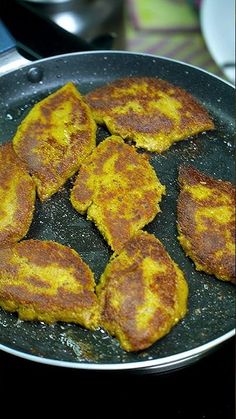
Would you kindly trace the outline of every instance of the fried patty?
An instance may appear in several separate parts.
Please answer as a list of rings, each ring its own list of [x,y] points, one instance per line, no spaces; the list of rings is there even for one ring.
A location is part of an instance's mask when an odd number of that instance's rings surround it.
[[[156,78],[136,78],[134,77],[118,80],[95,90],[86,95],[86,100],[93,112],[94,117],[97,123],[106,125],[111,134],[119,134],[122,138],[133,140],[137,146],[152,151],[160,153],[169,148],[174,142],[182,140],[203,131],[209,130],[214,128],[214,124],[205,108],[199,104],[193,96],[186,91],[163,80]]]
[[[89,267],[83,261],[77,252],[61,244],[52,241],[26,240],[0,249],[0,306],[9,311],[18,312],[19,318],[23,320],[39,320],[48,323],[53,323],[58,321],[78,323],[86,328],[93,329],[97,326],[98,320],[98,308],[96,296],[94,292],[95,284],[93,274]]]
[[[196,269],[216,276],[218,279],[235,282],[235,187],[229,182],[215,179],[202,173],[195,168],[189,166],[180,168],[179,177],[180,191],[177,208],[179,240],[186,253],[195,263]]]
[[[35,186],[34,182],[28,173],[24,165],[17,156],[14,151],[11,142],[0,146],[0,247],[4,244],[16,242],[24,237],[27,233],[32,221],[35,203]]]
[[[151,221],[160,210],[159,203],[165,191],[165,187],[160,182],[156,174],[147,157],[143,154],[138,153],[134,147],[127,144],[118,136],[111,136],[101,142],[91,155],[85,160],[80,170],[71,193],[71,202],[75,209],[82,214],[87,211],[87,218],[94,222],[113,250],[119,251],[127,240],[134,235],[135,232]]]
[[[41,201],[43,201],[55,193],[66,181],[70,177],[77,171],[82,161],[92,151],[96,144],[96,125],[89,108],[82,99],[81,95],[72,83],[67,84],[35,105],[21,123],[13,139],[13,143],[15,151],[21,159],[25,162],[37,185],[37,192]]]
[[[170,331],[177,322],[185,316],[187,309],[188,287],[182,271],[170,257],[160,241],[153,235],[140,230],[125,246],[120,254],[112,257],[101,277],[100,282],[97,287],[97,293],[101,311],[101,326],[112,335],[117,337],[122,347],[127,351],[138,351],[147,348]]]

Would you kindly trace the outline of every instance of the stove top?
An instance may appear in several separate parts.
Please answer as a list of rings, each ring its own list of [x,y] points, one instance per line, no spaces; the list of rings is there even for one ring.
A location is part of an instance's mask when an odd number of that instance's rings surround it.
[[[36,12],[39,12],[67,31],[81,37],[89,42],[102,35],[113,34],[115,38],[114,46],[119,49],[124,49],[124,43],[123,25],[124,21],[124,0],[58,0],[50,1],[34,0],[34,2],[30,1],[23,2],[26,3],[31,4]]]
[[[32,1],[14,0],[10,1],[6,0],[1,0],[0,5],[0,14],[1,18],[16,41],[19,47],[26,51],[32,52],[32,56],[39,58],[66,53],[89,50],[108,49],[125,49],[124,10],[124,0],[60,0],[48,1],[36,0]]]

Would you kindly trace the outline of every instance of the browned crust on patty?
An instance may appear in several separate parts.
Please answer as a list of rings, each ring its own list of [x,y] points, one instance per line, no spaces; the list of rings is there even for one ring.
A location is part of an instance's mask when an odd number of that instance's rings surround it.
[[[122,347],[127,351],[137,351],[147,348],[167,333],[186,313],[188,289],[183,273],[172,260],[159,240],[153,235],[140,231],[128,242],[120,253],[112,257],[105,270],[97,287],[97,292],[101,309],[101,325],[111,334],[118,338]]]
[[[25,162],[37,185],[37,192],[41,201],[43,201],[58,191],[61,186],[77,171],[82,161],[95,148],[96,142],[96,126],[91,111],[72,82],[67,84],[35,105],[24,119],[18,128],[13,140],[14,149],[21,159]]]
[[[32,179],[28,173],[24,164],[17,156],[14,151],[11,142],[10,142],[0,146],[0,246],[4,244],[16,242],[21,239],[26,235],[31,224],[35,205],[35,185]]]
[[[19,243],[0,249],[0,306],[9,311],[17,311],[21,319],[26,320],[40,320],[50,324],[57,321],[74,322],[91,329],[97,327],[98,321],[98,314],[97,299],[94,292],[95,284],[93,273],[81,258],[79,254],[72,249],[52,241],[26,240]]]
[[[202,173],[195,168],[190,166],[180,168],[179,175],[180,191],[177,208],[179,239],[186,253],[194,262],[197,269],[216,276],[218,279],[235,282],[235,187],[229,182],[215,179]]]
[[[162,79],[142,77],[131,77],[114,81],[91,92],[86,95],[86,100],[93,112],[94,117],[97,123],[105,124],[111,133],[119,135],[125,139],[130,139],[135,142],[137,147],[145,148],[151,151],[162,152],[171,146],[172,143],[187,138],[200,132],[215,128],[214,124],[206,109],[188,92]]]
[[[126,144],[119,136],[111,136],[104,140],[84,162],[79,172],[71,193],[71,202],[75,209],[82,214],[87,210],[87,217],[95,222],[96,225],[114,251],[119,251],[127,240],[138,230],[151,221],[160,210],[159,205],[162,196],[165,192],[165,188],[160,182],[146,156],[137,152],[135,148]]]

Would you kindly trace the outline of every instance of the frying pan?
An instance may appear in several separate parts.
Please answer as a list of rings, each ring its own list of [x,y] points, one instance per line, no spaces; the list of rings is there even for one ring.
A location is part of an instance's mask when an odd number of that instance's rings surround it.
[[[83,95],[97,87],[122,77],[137,76],[159,77],[185,89],[207,108],[214,119],[216,127],[214,131],[203,133],[175,144],[167,151],[161,155],[151,153],[151,162],[161,181],[167,187],[167,194],[161,202],[161,212],[145,229],[155,234],[163,243],[171,256],[179,265],[186,277],[189,285],[188,313],[184,319],[172,329],[170,333],[147,349],[136,353],[128,353],[122,350],[117,340],[100,329],[94,332],[89,331],[75,324],[58,323],[54,325],[47,325],[41,322],[24,322],[18,320],[17,315],[0,310],[0,349],[16,356],[37,362],[65,367],[93,370],[137,370],[161,372],[189,365],[202,357],[234,335],[235,289],[232,284],[222,282],[209,275],[196,271],[192,262],[184,253],[177,240],[176,219],[176,202],[178,195],[177,175],[180,164],[190,164],[209,175],[234,182],[234,87],[221,79],[205,71],[187,64],[157,56],[121,51],[90,51],[62,55],[40,60],[8,72],[0,77],[0,144],[11,140],[20,122],[27,114],[34,104],[69,81],[74,82]],[[97,282],[111,255],[111,251],[93,223],[77,213],[71,206],[68,198],[72,182],[71,178],[59,192],[43,204],[37,200],[33,221],[26,238],[48,239],[57,241],[78,251],[84,260],[92,268]],[[98,128],[97,140],[98,142],[110,134],[104,128]]]

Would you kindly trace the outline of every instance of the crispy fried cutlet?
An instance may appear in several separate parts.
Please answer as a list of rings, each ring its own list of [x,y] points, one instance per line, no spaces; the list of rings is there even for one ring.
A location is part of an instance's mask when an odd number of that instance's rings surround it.
[[[36,183],[37,187],[37,192],[41,201],[43,201],[55,193],[66,181],[70,177],[77,171],[83,159],[92,151],[96,144],[96,125],[89,108],[82,99],[81,95],[72,83],[67,84],[35,105],[21,123],[13,139],[13,143],[15,151],[26,164]]]
[[[214,124],[207,112],[188,92],[165,81],[157,78],[134,78],[136,77],[118,80],[97,89],[87,94],[85,99],[92,109],[95,120],[99,124],[105,124],[111,133],[120,135],[123,139],[130,139],[134,141],[137,147],[160,153],[169,148],[174,142],[185,139],[200,132],[212,129],[214,128]]]
[[[179,240],[186,253],[194,262],[197,270],[204,271],[207,273],[215,275],[218,279],[235,282],[235,187],[229,182],[215,179],[202,173],[195,168],[189,167],[181,167],[179,174],[180,191],[177,208]]]
[[[14,151],[11,142],[0,146],[0,245],[15,242],[21,239],[26,235],[31,224],[34,210],[35,200],[35,186],[34,182],[26,170],[24,163],[20,161]]]
[[[0,306],[9,311],[18,312],[19,318],[23,320],[39,320],[47,323],[51,323],[59,321],[78,323],[86,328],[93,329],[97,326],[98,320],[98,308],[96,296],[94,292],[95,284],[93,274],[90,269],[81,258],[77,252],[61,244],[52,241],[26,240],[19,243],[8,246],[0,249]]]
[[[119,251],[127,240],[138,230],[151,221],[160,210],[158,203],[165,192],[165,188],[160,182],[147,157],[143,154],[138,153],[134,147],[127,144],[118,136],[111,136],[104,140],[84,162],[80,170],[71,193],[71,200],[72,204],[77,211],[82,214],[87,211],[87,218],[94,222],[113,250]]]
[[[113,255],[104,272],[97,287],[97,293],[101,311],[101,326],[111,334],[117,337],[122,347],[127,351],[137,351],[147,348],[170,331],[177,322],[185,316],[187,309],[188,287],[182,271],[170,257],[160,241],[153,235],[140,230],[125,246],[119,255]]]

